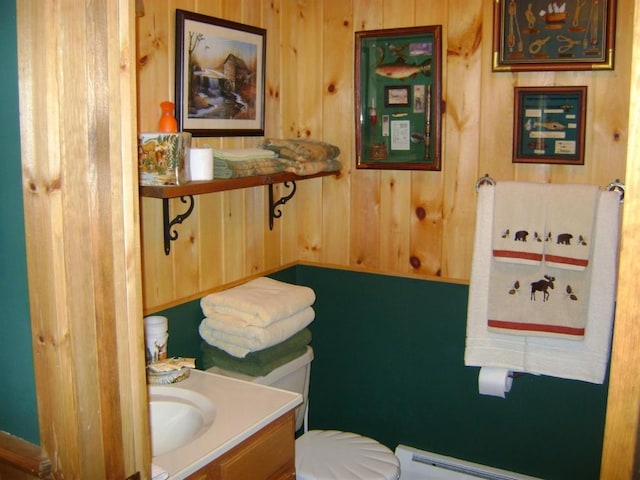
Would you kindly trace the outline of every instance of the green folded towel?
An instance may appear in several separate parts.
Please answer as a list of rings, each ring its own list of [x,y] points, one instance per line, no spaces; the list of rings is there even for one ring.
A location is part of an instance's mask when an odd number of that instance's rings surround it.
[[[203,352],[202,361],[203,370],[214,366],[227,370],[245,374],[251,376],[264,376],[279,367],[305,353],[306,347],[312,340],[311,332],[308,328],[304,328],[286,340],[266,349],[249,353],[245,358],[234,357],[223,350],[208,344],[204,340],[200,345]]]

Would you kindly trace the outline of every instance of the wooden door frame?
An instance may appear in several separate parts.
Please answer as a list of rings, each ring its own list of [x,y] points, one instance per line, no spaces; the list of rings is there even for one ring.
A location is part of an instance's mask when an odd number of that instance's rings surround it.
[[[41,445],[51,462],[55,478],[128,478],[140,472],[142,478],[150,478],[150,447],[143,343],[139,209],[137,182],[135,17],[134,0],[97,2],[18,0],[17,7],[21,146],[32,339]]]

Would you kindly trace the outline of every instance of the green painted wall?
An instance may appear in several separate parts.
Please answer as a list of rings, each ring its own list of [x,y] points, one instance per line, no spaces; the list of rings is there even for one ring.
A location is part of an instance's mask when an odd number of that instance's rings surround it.
[[[305,266],[299,266],[279,273],[277,279],[309,286],[316,292],[316,319],[311,325],[315,358],[312,367],[310,398],[310,427],[358,432],[377,439],[393,449],[400,443],[418,448],[551,480],[597,480],[599,473],[608,386],[542,376],[526,375],[517,379],[506,399],[479,395],[477,389],[478,368],[465,367],[463,363],[468,286]],[[197,301],[164,312],[170,317],[169,351],[171,355],[198,356],[200,341],[196,329],[203,315]]]
[[[0,429],[34,443],[39,443],[39,435],[31,340],[22,194],[18,88],[16,21],[15,0],[6,0],[3,5],[0,21],[0,58],[3,64],[3,73],[0,77],[0,144],[2,148],[2,166],[3,186],[0,190],[0,272],[0,303],[3,307],[0,317],[0,358],[0,383],[2,390],[0,397]]]
[[[479,395],[477,391],[478,368],[464,367],[464,359],[468,286],[302,266],[297,271],[297,283],[310,286],[317,293],[316,319],[311,325],[315,358],[312,368],[310,399],[310,427],[315,428],[333,428],[358,432],[374,437],[394,449],[398,443],[552,480],[599,479],[599,473],[608,386],[542,376],[526,375],[516,380],[506,399]]]

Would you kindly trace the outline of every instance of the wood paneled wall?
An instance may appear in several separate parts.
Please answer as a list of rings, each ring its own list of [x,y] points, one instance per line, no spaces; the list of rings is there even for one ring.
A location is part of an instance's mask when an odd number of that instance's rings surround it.
[[[322,1],[200,0],[145,0],[146,15],[138,22],[138,101],[140,131],[155,131],[162,100],[173,98],[174,72],[174,10],[179,8],[267,28],[266,135],[278,137],[308,137],[332,142],[342,149],[343,175],[299,182],[295,198],[283,207],[283,215],[269,231],[266,186],[198,196],[194,213],[177,230],[179,237],[166,257],[163,248],[160,199],[142,199],[144,286],[144,303],[146,313],[199,297],[202,293],[299,261],[408,276],[438,277],[452,282],[469,280],[476,205],[475,181],[486,172],[497,180],[590,183],[604,186],[617,178],[624,179],[628,130],[631,36],[619,33],[633,31],[633,0],[618,0],[616,58],[614,71],[568,72],[496,73],[491,71],[493,2],[485,0],[408,1],[394,0],[326,0]],[[361,30],[443,24],[443,164],[441,172],[356,170],[354,159],[354,32]],[[512,164],[513,86],[550,86],[554,85],[584,85],[588,86],[585,166]],[[221,147],[250,147],[259,144],[260,138],[196,138],[193,144]],[[170,201],[174,213],[185,210],[179,200]],[[417,214],[418,208],[427,212],[423,218]]]
[[[89,2],[24,0],[16,2],[18,42],[21,147],[26,248],[32,339],[38,409],[39,435],[42,451],[51,461],[51,477],[58,479],[92,479],[148,477],[151,455],[142,317],[141,265],[135,131],[134,9],[132,1]],[[23,478],[2,473],[0,478]],[[13,395],[9,388],[2,395]]]

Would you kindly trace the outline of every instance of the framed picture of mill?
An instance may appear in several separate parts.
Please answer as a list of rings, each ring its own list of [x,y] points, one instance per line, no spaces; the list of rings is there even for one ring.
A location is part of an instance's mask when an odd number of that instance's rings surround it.
[[[196,136],[262,136],[264,132],[264,109],[266,30],[217,18],[182,10],[176,10],[176,56],[175,75],[176,89],[175,94],[176,116],[180,130]]]

